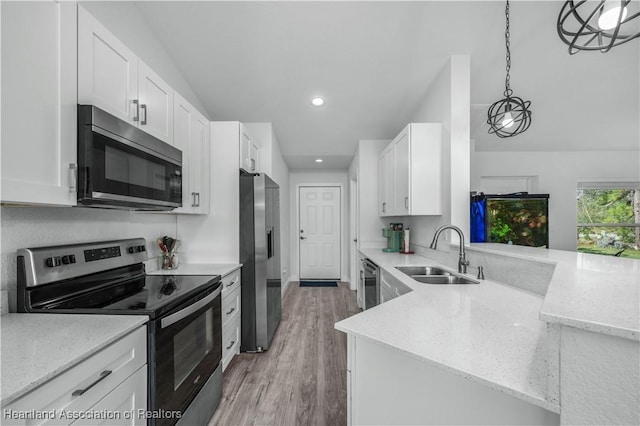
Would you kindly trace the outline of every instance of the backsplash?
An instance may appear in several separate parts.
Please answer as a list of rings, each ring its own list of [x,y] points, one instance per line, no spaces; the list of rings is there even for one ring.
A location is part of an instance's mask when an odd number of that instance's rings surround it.
[[[146,239],[149,258],[154,257],[159,253],[154,240],[163,235],[177,235],[176,216],[169,214],[139,213],[126,211],[102,209],[55,207],[1,207],[0,211],[1,219],[1,290],[8,291],[9,311],[15,312],[15,304],[17,280],[16,251],[20,248],[67,244],[127,238],[142,237]],[[151,259],[149,263],[157,263],[157,259]]]
[[[541,296],[545,296],[555,269],[555,264],[527,260],[511,256],[484,252],[466,246],[467,259],[470,263],[468,270],[469,275],[477,276],[477,266],[483,266],[485,279],[489,279],[528,291]],[[432,258],[452,268],[456,269],[459,255],[458,245],[450,245],[447,253],[445,243],[437,250],[433,250],[426,247],[412,244],[411,247],[417,254]]]

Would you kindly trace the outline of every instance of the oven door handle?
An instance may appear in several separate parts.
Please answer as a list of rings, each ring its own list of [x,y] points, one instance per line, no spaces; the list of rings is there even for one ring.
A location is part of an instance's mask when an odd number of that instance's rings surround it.
[[[169,326],[187,317],[206,305],[221,294],[222,286],[221,286],[209,295],[189,306],[181,310],[162,319],[160,328],[164,328]]]

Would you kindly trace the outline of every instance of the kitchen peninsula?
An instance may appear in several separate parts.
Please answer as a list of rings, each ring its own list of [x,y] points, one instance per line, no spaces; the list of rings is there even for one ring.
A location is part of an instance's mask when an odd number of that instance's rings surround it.
[[[600,418],[603,423],[638,423],[638,404],[640,388],[640,329],[639,311],[640,267],[637,261],[569,252],[494,244],[473,244],[466,251],[473,267],[483,265],[488,278],[479,284],[442,286],[418,283],[394,267],[413,265],[454,266],[457,255],[453,249],[449,255],[429,250],[421,251],[424,256],[391,254],[375,249],[361,249],[361,254],[379,264],[383,278],[400,282],[412,289],[409,293],[336,324],[336,328],[348,334],[348,379],[351,405],[348,419],[352,424],[413,423],[570,424],[584,423],[586,418]],[[505,283],[515,278],[491,275],[504,262],[520,266],[524,263],[535,268],[519,271],[524,277],[538,266],[552,271],[547,287],[536,293]]]

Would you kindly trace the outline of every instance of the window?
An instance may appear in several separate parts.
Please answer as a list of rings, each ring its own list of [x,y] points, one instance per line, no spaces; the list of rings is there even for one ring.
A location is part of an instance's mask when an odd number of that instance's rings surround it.
[[[635,258],[640,259],[640,182],[585,182],[578,185],[577,194],[577,251],[582,252]]]

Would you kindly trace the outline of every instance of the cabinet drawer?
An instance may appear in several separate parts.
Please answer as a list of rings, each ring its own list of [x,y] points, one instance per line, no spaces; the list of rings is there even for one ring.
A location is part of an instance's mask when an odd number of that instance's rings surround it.
[[[222,345],[222,359],[223,371],[224,371],[235,354],[239,353],[240,343],[240,317],[238,316],[235,320],[223,327]]]
[[[102,419],[79,419],[72,424],[86,426],[101,425],[116,426],[122,425],[145,426],[147,423],[144,416],[139,415],[139,410],[146,410],[147,390],[147,366],[141,368],[91,408],[91,412],[108,414]],[[133,417],[129,418],[123,414],[118,415],[113,413],[133,413]]]
[[[6,425],[13,424],[44,424],[48,425],[71,424],[76,418],[64,418],[60,414],[61,410],[67,413],[84,411],[92,407],[135,372],[147,363],[146,349],[147,345],[147,326],[143,326],[81,362],[25,395],[2,409],[23,412],[33,410],[37,412],[50,412],[54,409],[56,414],[50,418],[41,420],[13,420],[4,415],[2,423]]]
[[[222,293],[223,299],[228,295],[230,291],[234,290],[236,288],[240,287],[240,269],[239,269],[223,277],[222,278],[223,288]]]
[[[241,296],[240,287],[238,286],[233,290],[228,293],[224,298],[222,302],[221,314],[222,318],[222,325],[223,327],[235,318],[239,316],[241,308]]]

